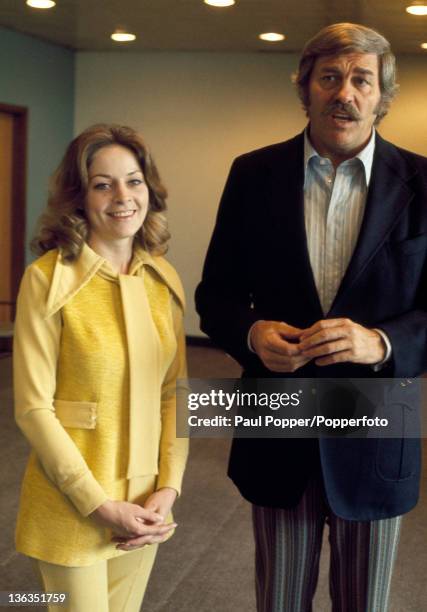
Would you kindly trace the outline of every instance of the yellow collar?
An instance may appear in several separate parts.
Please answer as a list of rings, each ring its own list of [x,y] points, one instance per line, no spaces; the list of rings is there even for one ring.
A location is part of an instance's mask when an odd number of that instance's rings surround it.
[[[106,268],[107,261],[95,252],[85,243],[79,256],[74,262],[68,263],[64,261],[60,252],[58,252],[46,306],[46,318],[50,317],[60,309],[84,287],[102,267]],[[162,257],[152,256],[140,247],[136,247],[130,270],[130,275],[143,275],[145,266],[151,268],[173,293],[184,310],[185,300],[181,283],[177,274],[172,266]]]

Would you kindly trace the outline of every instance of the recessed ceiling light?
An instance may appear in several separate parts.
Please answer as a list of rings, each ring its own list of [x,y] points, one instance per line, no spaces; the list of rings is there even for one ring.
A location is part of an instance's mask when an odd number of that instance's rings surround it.
[[[26,3],[29,6],[33,8],[46,9],[53,8],[56,4],[57,3],[53,0],[27,0]]]
[[[115,41],[116,42],[130,42],[135,40],[136,39],[136,35],[126,31],[126,30],[118,28],[115,32],[111,34],[111,39]]]
[[[420,1],[416,1],[411,3],[411,5],[407,6],[406,9],[407,12],[413,15],[420,16],[427,15],[427,3]]]
[[[426,50],[427,50],[427,42],[423,42],[425,43],[421,43],[420,47],[421,45],[421,49],[422,48]]]
[[[272,32],[267,32],[269,33],[263,33],[258,36],[262,40],[270,42],[277,42],[282,41],[286,38],[284,34]]]
[[[204,4],[205,3],[212,6],[219,7],[226,7],[231,6],[235,4],[235,0],[204,0]]]

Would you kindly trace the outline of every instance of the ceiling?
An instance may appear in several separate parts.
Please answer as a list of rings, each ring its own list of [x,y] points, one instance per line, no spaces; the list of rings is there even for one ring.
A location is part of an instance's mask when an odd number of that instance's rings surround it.
[[[389,39],[395,53],[427,53],[420,48],[420,43],[427,42],[427,16],[417,17],[407,14],[404,9],[410,0],[236,0],[236,4],[228,8],[215,8],[204,4],[202,0],[57,0],[57,6],[49,10],[29,9],[24,0],[0,0],[0,25],[21,32],[76,50],[95,51],[190,51],[291,52],[300,51],[306,41],[325,25],[341,21],[357,22],[377,29]],[[123,44],[114,43],[108,36],[119,25],[138,35],[135,42]],[[278,30],[286,35],[286,41],[272,44],[258,40],[258,33]]]

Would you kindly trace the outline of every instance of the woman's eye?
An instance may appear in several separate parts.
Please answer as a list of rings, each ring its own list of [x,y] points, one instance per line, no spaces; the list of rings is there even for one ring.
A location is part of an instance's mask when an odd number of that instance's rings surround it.
[[[143,184],[144,181],[140,179],[132,179],[130,182],[131,185],[139,185]]]
[[[110,188],[110,185],[107,183],[97,183],[96,185],[95,183],[94,189],[99,190],[106,190]]]

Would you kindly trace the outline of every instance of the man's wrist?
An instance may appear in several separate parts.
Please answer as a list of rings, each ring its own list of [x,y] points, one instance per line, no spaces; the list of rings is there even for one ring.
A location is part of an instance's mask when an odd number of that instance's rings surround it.
[[[392,355],[392,348],[391,343],[386,333],[382,330],[378,328],[373,328],[373,331],[377,332],[379,335],[383,344],[385,350],[383,359],[376,363],[371,366],[374,371],[377,372],[381,370],[390,360]]]

